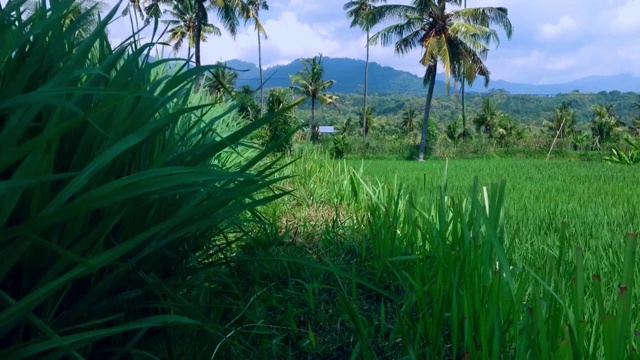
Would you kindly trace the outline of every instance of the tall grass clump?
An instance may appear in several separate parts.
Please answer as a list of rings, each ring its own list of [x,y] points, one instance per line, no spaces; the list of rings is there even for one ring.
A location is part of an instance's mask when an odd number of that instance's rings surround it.
[[[266,158],[270,150],[255,150],[249,141],[254,131],[269,121],[268,117],[249,124],[242,122],[230,103],[211,104],[203,96],[191,94],[193,81],[212,66],[186,70],[184,65],[167,72],[171,59],[146,62],[153,43],[133,47],[129,41],[112,49],[106,34],[106,25],[113,20],[118,8],[112,9],[83,36],[77,36],[88,28],[82,19],[93,16],[94,8],[78,14],[72,0],[50,1],[25,12],[25,1],[9,1],[0,13],[0,274],[0,359],[108,358],[195,358],[210,355],[216,343],[222,339],[222,325],[233,317],[217,299],[224,298],[225,264],[236,245],[244,240],[246,223],[260,218],[246,215],[283,194],[269,190],[279,179],[271,175],[277,164]]]

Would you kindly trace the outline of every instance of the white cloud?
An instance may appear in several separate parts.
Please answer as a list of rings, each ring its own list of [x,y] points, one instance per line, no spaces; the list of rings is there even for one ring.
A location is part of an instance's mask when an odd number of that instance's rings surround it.
[[[609,24],[614,32],[621,33],[627,33],[640,30],[640,21],[638,17],[640,13],[640,0],[632,0],[625,3],[611,11],[608,17]]]
[[[575,35],[578,28],[578,24],[576,20],[570,15],[563,15],[556,24],[544,23],[540,28],[540,34],[543,39],[554,39],[560,37],[572,37]]]
[[[492,79],[532,83],[568,81],[584,76],[629,73],[640,75],[640,44],[636,39],[640,29],[640,0],[590,0],[570,1],[544,0],[467,0],[468,6],[507,6],[514,29],[513,39],[508,42],[501,33],[502,40],[499,48],[489,52],[487,64],[492,73]],[[263,62],[265,66],[286,63],[301,57],[310,57],[321,53],[330,57],[365,58],[364,36],[360,30],[349,28],[349,20],[342,9],[345,0],[269,0],[270,10],[261,12],[262,20],[269,37],[263,43]],[[207,43],[202,44],[203,64],[236,58],[257,63],[257,36],[251,27],[240,29],[235,41],[223,30],[223,36],[218,38],[211,37]],[[424,69],[418,62],[420,51],[401,57],[394,54],[393,47],[382,47],[376,46],[371,48],[371,60],[386,66],[390,66],[419,75],[424,74]],[[131,32],[128,19],[119,19],[110,28],[112,40],[126,38]],[[388,3],[409,3],[411,0],[388,0]],[[115,4],[117,0],[106,0],[107,8]],[[143,36],[149,40],[150,31],[144,31]],[[217,23],[216,16],[211,14],[210,21]],[[181,56],[186,56],[186,48],[181,51]]]

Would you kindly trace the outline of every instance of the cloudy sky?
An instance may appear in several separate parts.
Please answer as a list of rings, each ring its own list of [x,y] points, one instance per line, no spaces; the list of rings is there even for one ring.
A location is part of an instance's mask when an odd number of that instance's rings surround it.
[[[485,6],[503,6],[508,8],[514,31],[512,39],[508,41],[502,33],[501,45],[490,53],[487,62],[494,79],[536,84],[564,82],[591,75],[610,75],[624,73],[640,75],[640,0],[467,0],[468,7]],[[351,28],[342,7],[346,0],[267,0],[271,9],[260,14],[269,38],[263,44],[263,66],[269,66],[286,63],[301,57],[310,57],[320,53],[330,57],[365,58],[365,36],[358,28]],[[211,38],[203,46],[203,64],[235,58],[257,63],[257,37],[251,25],[240,30],[234,41],[227,33],[218,38]],[[420,52],[398,57],[391,47],[373,47],[370,60],[421,75],[424,70],[418,62]],[[130,32],[129,19],[120,19],[109,29],[114,39],[126,37]],[[389,0],[388,3],[409,3],[409,0]],[[107,0],[107,4],[115,4],[116,0]],[[216,19],[212,15],[211,20],[215,23]]]

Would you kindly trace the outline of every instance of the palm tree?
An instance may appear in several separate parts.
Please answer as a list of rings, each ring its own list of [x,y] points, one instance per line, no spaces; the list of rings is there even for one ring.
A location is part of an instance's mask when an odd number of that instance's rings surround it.
[[[460,137],[461,137],[460,128],[460,123],[461,117],[457,117],[456,119],[447,124],[445,130],[445,134],[448,140],[452,142],[457,143]]]
[[[512,26],[508,18],[507,9],[500,7],[490,7],[459,9],[450,11],[446,10],[447,5],[460,6],[462,0],[413,0],[411,5],[381,5],[371,11],[370,21],[375,24],[384,21],[398,22],[381,30],[372,37],[370,42],[385,45],[395,44],[395,53],[402,55],[406,54],[417,48],[424,49],[419,63],[426,67],[424,81],[428,86],[418,160],[423,161],[426,144],[430,109],[438,63],[442,63],[448,88],[450,76],[457,81],[461,80],[471,82],[479,75],[484,77],[486,87],[489,80],[489,71],[483,62],[492,43],[499,44],[498,33],[490,27],[495,24],[504,30],[509,39],[512,34]]]
[[[78,41],[87,37],[93,30],[98,23],[100,18],[99,15],[105,4],[99,0],[78,0],[72,2],[69,6],[68,10],[65,12],[65,16],[61,18],[62,25],[64,30],[68,30],[70,28],[74,29],[74,35],[73,40]],[[34,12],[41,8],[46,8],[49,4],[43,1],[33,1],[27,4],[26,11],[30,12]]]
[[[138,14],[144,20],[144,11],[142,7],[142,0],[128,0],[127,4],[122,12],[122,16],[127,16],[128,14],[130,20],[132,32],[132,36],[134,36],[134,42],[135,40],[135,34],[138,29],[139,31]],[[134,16],[135,18],[135,29],[134,26]]]
[[[317,125],[315,121],[315,109],[316,101],[320,101],[321,105],[335,104],[337,97],[333,95],[323,94],[336,82],[333,80],[324,80],[324,69],[322,63],[322,53],[321,55],[308,59],[300,59],[304,68],[295,75],[290,75],[293,90],[311,99],[310,140],[317,140]]]
[[[576,122],[576,117],[575,110],[571,108],[571,104],[567,101],[563,101],[560,105],[558,105],[554,111],[553,118],[549,121],[545,121],[543,124],[551,133],[553,135],[560,138],[565,138],[565,137],[573,134]]]
[[[266,33],[259,19],[259,14],[260,10],[264,10],[268,11],[269,7],[266,0],[248,0],[246,4],[247,6],[247,10],[244,15],[245,21],[252,20],[254,23],[258,39],[258,62],[260,82],[260,116],[264,116],[264,90],[262,61],[261,50],[261,36],[267,39]]]
[[[191,49],[195,43],[195,29],[197,20],[196,15],[196,0],[175,0],[172,4],[171,9],[163,11],[173,19],[167,20],[162,20],[163,23],[169,25],[167,42],[174,42],[173,48],[175,52],[179,51],[186,37],[188,40],[188,58],[191,59]],[[219,28],[208,23],[208,18],[205,12],[205,17],[202,21],[202,30],[200,40],[206,42],[207,38],[206,35],[222,36]]]
[[[621,124],[614,112],[614,105],[610,103],[602,105],[596,105],[592,107],[593,115],[593,119],[590,125],[591,130],[594,137],[599,143],[603,143],[609,140],[614,133],[619,128]]]
[[[384,0],[351,0],[344,5],[343,8],[347,12],[347,16],[352,19],[350,26],[353,27],[359,27],[366,32],[366,54],[364,80],[364,95],[363,108],[366,114],[367,104],[368,81],[368,77],[370,30],[375,24],[371,22],[371,12],[375,7],[375,3],[387,2]],[[365,138],[368,132],[366,120],[363,116],[362,120],[363,128],[362,132]]]
[[[466,123],[466,117],[465,96],[465,81],[461,81],[461,107],[462,115],[461,113],[462,127],[462,131],[461,135],[463,139],[463,140],[467,138],[468,132],[467,134],[468,131]],[[467,0],[463,0],[463,8],[467,9]]]
[[[225,63],[217,62],[217,66],[214,70],[210,71],[208,76],[204,79],[204,86],[213,97],[218,98],[225,94],[233,94],[235,91],[235,83],[238,77],[238,73],[227,67]]]
[[[488,96],[484,101],[481,108],[479,113],[473,118],[473,122],[478,133],[484,133],[488,137],[493,137],[501,114],[498,110],[496,102],[492,101]]]
[[[417,116],[417,112],[414,107],[411,106],[404,110],[401,116],[402,123],[402,127],[409,133],[413,132],[415,128],[416,120]]]
[[[632,122],[632,126],[635,131],[635,135],[640,135],[640,97],[639,95],[638,100],[632,105],[635,107],[638,112],[636,116],[633,120]]]
[[[362,108],[358,109],[358,114],[359,118],[363,119],[363,131],[365,131],[364,136],[366,137],[371,129],[373,125],[374,119],[373,111],[375,111],[370,107],[366,107],[368,108]]]
[[[576,120],[575,110],[571,108],[570,102],[564,101],[555,109],[552,121],[546,121],[542,124],[547,127],[555,135],[546,158],[548,161],[558,138],[563,138],[572,135],[574,131]]]

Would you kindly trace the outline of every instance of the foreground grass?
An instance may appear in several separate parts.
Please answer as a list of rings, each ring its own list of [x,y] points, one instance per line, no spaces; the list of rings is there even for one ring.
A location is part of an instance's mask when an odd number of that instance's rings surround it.
[[[588,222],[554,219],[542,222],[534,217],[556,210],[545,197],[558,187],[530,186],[514,203],[547,189],[529,208],[504,207],[509,190],[503,184],[473,181],[460,174],[440,183],[442,168],[412,167],[401,168],[419,179],[412,182],[382,165],[358,168],[309,153],[289,168],[251,143],[257,129],[288,110],[284,109],[251,123],[242,122],[229,102],[215,103],[191,91],[194,80],[210,67],[168,73],[162,63],[139,62],[152,45],[111,49],[104,29],[117,12],[113,9],[93,28],[83,29],[83,21],[60,22],[76,15],[73,1],[63,1],[35,9],[33,14],[22,12],[24,2],[10,2],[0,14],[0,28],[8,45],[0,50],[0,148],[0,359],[194,359],[299,358],[524,359],[636,358],[637,335],[636,234],[625,237],[617,222],[610,229],[620,231],[619,245],[592,245],[576,238]],[[507,227],[518,212],[530,212],[534,219]],[[549,234],[530,241],[535,223]],[[528,176],[548,170],[542,164]],[[577,173],[568,165],[562,175]],[[452,162],[452,173],[461,173]],[[503,172],[505,164],[492,167]],[[281,199],[290,189],[294,195]]]
[[[444,187],[445,162],[424,163],[380,161],[336,162],[315,154],[307,154],[289,170],[298,176],[285,185],[295,190],[295,197],[284,199],[270,209],[269,215],[278,222],[271,232],[273,242],[244,252],[252,271],[243,272],[245,279],[265,276],[256,283],[269,306],[250,322],[290,325],[260,335],[277,342],[278,357],[345,358],[512,358],[516,359],[635,358],[639,317],[632,299],[638,299],[638,270],[633,261],[637,244],[634,235],[624,236],[635,227],[632,214],[613,216],[635,206],[622,201],[634,195],[633,189],[619,195],[614,183],[634,178],[628,168],[604,167],[608,171],[589,184],[581,178],[596,170],[582,163],[496,160],[450,162]],[[612,208],[614,212],[590,213],[591,202]],[[589,196],[586,187],[599,185],[602,196]],[[482,183],[471,187],[473,173],[482,175]],[[508,179],[507,186],[489,185],[500,178]],[[566,178],[572,178],[579,186],[567,187]],[[598,234],[598,241],[583,234]]]
[[[638,169],[599,162],[552,161],[516,159],[480,159],[476,160],[452,160],[448,162],[448,191],[452,194],[467,194],[472,177],[477,176],[486,184],[506,180],[505,226],[509,240],[516,241],[510,249],[514,260],[519,263],[523,262],[539,270],[545,266],[540,261],[541,254],[557,247],[562,222],[566,223],[572,246],[581,246],[585,252],[587,272],[599,272],[604,276],[615,278],[620,275],[618,263],[622,255],[621,239],[624,233],[640,230],[640,189],[637,185]],[[388,184],[399,182],[415,193],[429,207],[436,199],[446,161],[437,160],[421,163],[405,161],[347,161],[348,166],[362,169],[364,175]]]

